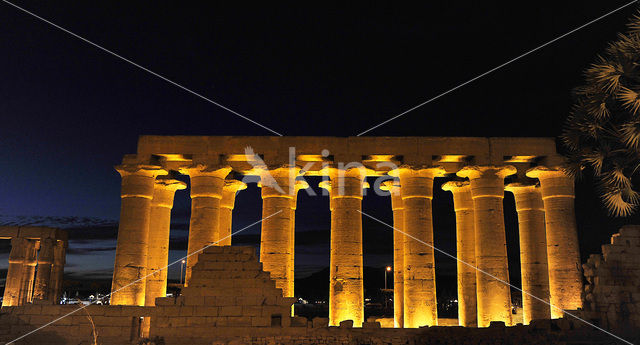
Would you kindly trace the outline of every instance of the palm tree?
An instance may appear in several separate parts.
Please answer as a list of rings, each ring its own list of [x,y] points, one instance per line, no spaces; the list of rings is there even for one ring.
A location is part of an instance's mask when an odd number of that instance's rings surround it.
[[[640,15],[636,15],[631,20],[626,33],[620,33],[616,41],[610,43],[602,56],[585,71],[585,84],[575,89],[576,101],[571,113],[567,119],[561,139],[567,151],[568,166],[567,171],[574,176],[579,176],[583,170],[590,171],[594,175],[600,195],[608,211],[615,216],[628,216],[635,212],[640,202],[640,196],[632,183],[632,179],[638,173],[640,166]]]

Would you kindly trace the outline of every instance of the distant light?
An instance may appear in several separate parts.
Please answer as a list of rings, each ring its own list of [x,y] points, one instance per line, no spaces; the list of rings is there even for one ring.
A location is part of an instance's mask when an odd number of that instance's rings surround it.
[[[185,262],[185,260],[183,260],[180,262],[184,264]]]
[[[387,266],[386,269],[387,271],[391,271],[392,269],[392,267],[391,266]]]

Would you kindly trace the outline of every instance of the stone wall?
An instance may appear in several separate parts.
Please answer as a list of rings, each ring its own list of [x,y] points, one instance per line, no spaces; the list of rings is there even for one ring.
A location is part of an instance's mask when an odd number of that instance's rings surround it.
[[[589,257],[587,263],[583,265],[584,274],[588,282],[583,295],[584,303],[584,309],[581,314],[587,319],[609,329],[623,329],[640,328],[640,226],[634,225],[621,228],[619,233],[612,236],[611,243],[602,246],[602,255],[596,254]]]
[[[152,315],[154,309],[148,307],[92,305],[81,309],[80,305],[44,305],[35,304],[16,307],[3,307],[0,311],[0,343],[11,341],[22,336],[26,336],[14,344],[41,344],[45,345],[70,344],[80,345],[97,343],[102,345],[119,344],[126,344],[139,339],[141,335],[141,317]],[[37,329],[50,323],[52,323],[38,331]]]

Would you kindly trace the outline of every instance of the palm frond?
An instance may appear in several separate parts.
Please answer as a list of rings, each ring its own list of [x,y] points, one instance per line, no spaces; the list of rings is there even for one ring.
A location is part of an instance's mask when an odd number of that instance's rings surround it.
[[[620,126],[620,131],[623,141],[626,145],[634,150],[637,150],[640,144],[640,121],[630,121],[632,122],[625,123]]]
[[[640,101],[639,94],[635,91],[623,86],[622,86],[616,95],[618,99],[623,103],[621,104],[635,115],[640,108]]]
[[[605,184],[609,186],[613,186],[616,188],[624,189],[632,187],[632,183],[630,178],[624,172],[622,168],[616,166],[611,169],[601,174],[602,175],[602,179]]]
[[[602,168],[604,164],[606,157],[606,153],[600,150],[595,150],[588,153],[583,154],[582,163],[586,164],[591,166],[594,171],[595,176],[599,176],[602,172]]]
[[[636,209],[638,205],[628,202],[623,199],[622,192],[618,190],[612,190],[604,193],[602,197],[605,206],[611,215],[619,217],[625,217],[631,215]]]

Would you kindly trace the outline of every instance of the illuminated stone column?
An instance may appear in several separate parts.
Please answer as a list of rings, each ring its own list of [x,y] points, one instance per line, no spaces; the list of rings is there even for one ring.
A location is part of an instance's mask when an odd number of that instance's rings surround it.
[[[121,209],[111,293],[110,305],[132,305],[143,306],[145,302],[145,290],[146,282],[144,278],[146,274],[148,236],[150,219],[151,201],[153,196],[155,179],[157,175],[167,173],[157,166],[139,165],[122,165],[115,168],[122,175],[121,198]]]
[[[393,213],[393,224],[394,228],[393,237],[393,243],[394,249],[393,253],[394,263],[394,275],[393,279],[394,283],[394,327],[399,328],[404,328],[404,285],[403,281],[404,265],[404,236],[402,232],[404,224],[404,211],[399,182],[396,180],[391,181],[386,181],[382,183],[381,189],[389,191],[391,195],[391,202]]]
[[[34,240],[27,240],[25,243],[25,254],[22,267],[22,279],[20,284],[19,305],[23,305],[32,302],[33,296],[35,273],[37,262],[36,260],[38,248],[38,241]]]
[[[219,245],[224,246],[228,246],[232,244],[232,215],[235,203],[236,195],[238,191],[246,189],[246,184],[240,181],[232,179],[225,180],[220,205],[220,215],[218,237],[219,235]]]
[[[191,274],[192,267],[197,263],[199,254],[202,249],[209,245],[218,245],[219,233],[220,207],[225,178],[232,169],[226,166],[213,166],[197,165],[180,171],[189,175],[191,183],[191,196],[192,200],[191,211],[190,226],[188,240],[188,254],[185,272],[185,286],[188,286]]]
[[[474,204],[471,194],[470,183],[466,181],[449,181],[442,185],[443,190],[452,192],[456,217],[456,240],[457,266],[458,317],[460,326],[471,327],[477,327],[477,310],[476,271],[475,235]]]
[[[290,285],[289,289],[294,297],[295,293],[295,230],[295,215],[297,207],[297,195],[299,190],[308,188],[309,184],[305,181],[299,180],[295,182],[295,189],[293,197],[291,200],[291,219],[290,224],[291,228],[290,233],[290,246],[291,244],[290,255],[289,278]],[[294,310],[292,305],[292,317]]]
[[[364,169],[354,168],[345,170],[333,168],[329,168],[330,181],[324,181],[319,185],[325,189],[329,190],[331,216],[329,309],[329,325],[338,326],[341,321],[353,320],[355,327],[361,327],[364,320],[363,254],[362,239],[362,216],[361,212],[365,174]]]
[[[28,240],[24,238],[15,237],[11,239],[11,250],[9,256],[9,263],[5,285],[5,289],[3,297],[2,306],[16,306],[20,305],[20,296],[23,273],[23,266],[28,247]]]
[[[291,277],[292,251],[291,237],[292,221],[292,201],[296,190],[295,185],[295,178],[299,175],[300,169],[293,167],[282,167],[274,169],[260,171],[263,204],[262,213],[263,217],[261,235],[260,260],[263,264],[264,270],[270,273],[278,288],[282,289],[284,297],[293,297],[293,277]]]
[[[44,300],[49,300],[52,295],[50,283],[51,279],[52,266],[54,259],[54,250],[55,240],[51,239],[44,239],[40,241],[40,247],[37,260],[37,271],[34,290],[33,299]]]
[[[487,327],[491,321],[503,321],[507,325],[512,325],[511,301],[508,271],[508,265],[503,208],[504,188],[504,178],[515,173],[516,169],[511,166],[500,167],[488,166],[472,166],[463,168],[456,174],[461,177],[468,177],[470,181],[470,187],[474,205],[476,265],[480,272],[476,273],[477,291],[478,327]]]
[[[522,285],[523,319],[523,324],[528,325],[532,319],[547,319],[551,317],[549,305],[549,275],[547,261],[547,254],[545,228],[545,213],[540,191],[535,185],[518,183],[511,183],[504,189],[513,193],[518,217]]]
[[[56,305],[61,297],[62,285],[63,283],[64,267],[66,259],[66,252],[67,242],[65,241],[59,240],[55,242],[53,258],[54,257],[51,274],[51,279],[50,284],[52,296],[52,299]]]
[[[167,269],[168,261],[171,215],[175,192],[186,188],[186,184],[180,181],[168,178],[158,178],[155,183],[153,197],[151,202],[150,221],[148,237],[148,246],[147,255],[148,259],[147,268],[146,289],[145,296],[145,305],[154,307],[156,298],[166,296],[167,280]]]
[[[437,325],[437,310],[432,218],[433,181],[435,176],[439,176],[443,171],[439,168],[430,168],[418,169],[404,166],[390,172],[390,176],[399,176],[404,210],[404,267],[403,279],[404,285],[404,328],[415,328],[426,325],[430,326]]]
[[[574,180],[565,174],[562,170],[542,167],[536,167],[527,172],[528,177],[539,178],[545,213],[547,252],[549,275],[550,301],[552,318],[563,318],[563,310],[575,310],[582,307],[581,295],[582,291],[582,279],[578,239],[574,205]]]

